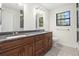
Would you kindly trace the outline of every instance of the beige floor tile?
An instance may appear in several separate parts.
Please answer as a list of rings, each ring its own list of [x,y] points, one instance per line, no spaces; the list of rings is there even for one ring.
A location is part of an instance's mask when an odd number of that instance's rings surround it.
[[[51,50],[46,53],[45,56],[79,56],[79,50],[74,48],[63,46],[59,44],[51,48]]]

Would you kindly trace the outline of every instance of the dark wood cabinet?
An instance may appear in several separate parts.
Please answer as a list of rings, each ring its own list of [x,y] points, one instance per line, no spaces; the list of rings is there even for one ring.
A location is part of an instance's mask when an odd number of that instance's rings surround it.
[[[51,50],[52,44],[53,46],[52,34],[51,32],[44,34],[43,39],[43,43],[44,53],[46,53],[50,48]]]
[[[22,55],[27,56],[33,56],[33,46],[31,45],[28,45],[24,46],[24,54]]]
[[[52,39],[52,33],[47,33],[45,38],[47,38],[48,42],[48,47],[51,48],[52,46],[52,42],[53,44]]]
[[[32,36],[20,38],[15,39],[2,42],[0,42],[0,55],[3,56],[39,56],[43,55],[50,49],[51,49],[53,43],[52,40],[52,33],[50,32],[46,33],[45,33]]]
[[[44,38],[43,43],[44,53],[46,53],[48,49],[48,47],[49,43],[48,45],[49,42],[47,38]]]
[[[42,40],[38,40],[40,41],[35,42],[34,49],[35,55],[37,55],[37,56],[42,54],[43,50]],[[39,53],[39,51],[40,51],[40,52]]]
[[[22,48],[21,47],[17,47],[17,48],[10,50],[7,51],[0,54],[2,56],[18,56],[22,55],[21,50],[22,52]]]

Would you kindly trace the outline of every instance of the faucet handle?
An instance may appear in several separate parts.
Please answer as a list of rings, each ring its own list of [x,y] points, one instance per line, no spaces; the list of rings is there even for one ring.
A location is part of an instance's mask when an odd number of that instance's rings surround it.
[[[13,35],[15,35],[15,32],[13,32]]]
[[[15,34],[18,34],[18,32],[15,32]]]

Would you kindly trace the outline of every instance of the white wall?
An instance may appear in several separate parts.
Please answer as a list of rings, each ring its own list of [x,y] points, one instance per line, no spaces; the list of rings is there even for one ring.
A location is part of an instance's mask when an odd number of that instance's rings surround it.
[[[0,2],[0,4],[0,9],[2,6]],[[0,26],[0,33],[1,31],[1,24]],[[0,13],[1,13],[1,12],[0,11]]]
[[[46,31],[50,31],[50,11],[46,11],[45,14],[44,25],[45,32]]]
[[[24,30],[36,30],[36,20],[34,14],[34,8],[37,7],[42,7],[44,9],[45,9],[46,14],[45,12],[44,26],[44,28],[47,32],[48,30],[48,26],[49,28],[48,23],[49,18],[48,15],[48,10],[44,8],[40,5],[38,4],[33,4],[29,3],[31,4],[27,3],[29,4],[24,4]]]
[[[33,5],[28,4],[24,4],[24,30],[34,30],[35,28],[35,21],[33,17]]]
[[[76,15],[76,4],[72,3],[68,3],[70,4],[66,4],[62,6],[58,6],[58,7],[52,10],[51,9],[50,16],[50,31],[54,32],[53,33],[53,36],[57,38],[58,40],[59,38],[59,42],[64,45],[71,47],[75,47],[76,49],[77,44],[76,40],[77,42],[77,33],[76,35],[77,31],[76,33],[77,28],[76,27],[77,23],[76,20],[77,22]],[[70,9],[70,17],[71,17],[70,21],[71,25],[69,26],[56,26],[56,13],[60,13],[65,11],[69,11]],[[68,31],[68,29],[69,29],[69,30]]]

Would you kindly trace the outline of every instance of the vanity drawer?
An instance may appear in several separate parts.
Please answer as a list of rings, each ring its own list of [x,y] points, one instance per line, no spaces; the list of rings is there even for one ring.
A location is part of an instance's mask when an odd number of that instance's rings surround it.
[[[32,43],[33,43],[33,37],[23,37],[25,38],[20,38],[7,41],[0,43],[0,50],[7,49],[8,47],[8,49],[12,47],[12,48],[15,47],[25,45]]]
[[[33,39],[32,38],[34,37],[23,37],[25,38],[21,38],[10,40],[6,42],[7,41],[0,43],[0,53],[8,50],[13,49],[17,47],[23,46],[24,45],[33,44]]]
[[[35,38],[32,37],[27,37],[22,39],[23,44],[32,44],[33,43],[33,39]]]
[[[48,33],[47,34],[46,32],[45,37],[48,38],[52,39],[52,33],[50,32]]]
[[[43,38],[42,34],[41,34],[34,36],[35,42],[42,40]]]
[[[10,47],[14,47],[18,46],[22,44],[22,39],[17,40],[19,39],[14,39],[12,40],[11,40],[3,42],[0,43],[0,50],[9,49]]]
[[[34,38],[34,42],[41,40],[40,39],[38,35],[35,35]]]

